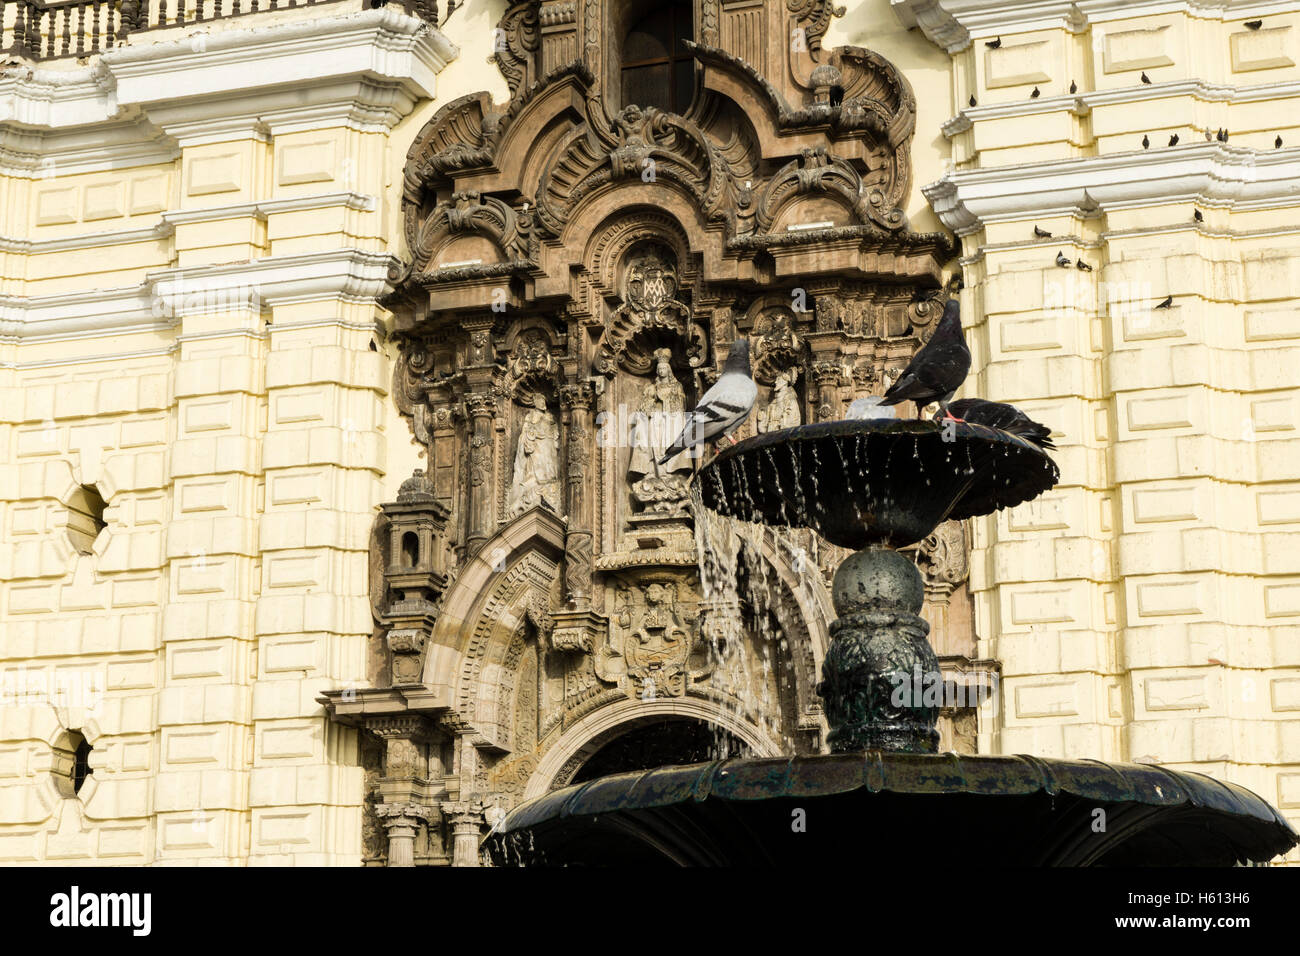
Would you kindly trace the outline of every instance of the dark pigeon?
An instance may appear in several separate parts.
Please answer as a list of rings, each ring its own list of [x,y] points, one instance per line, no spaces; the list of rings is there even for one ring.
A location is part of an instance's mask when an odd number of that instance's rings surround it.
[[[1050,437],[1051,428],[1034,421],[1013,405],[976,398],[954,401],[947,407],[951,417],[965,422],[998,429],[1025,439],[1043,449],[1056,449]],[[934,417],[935,422],[946,418],[941,410]]]
[[[1058,267],[1068,268],[1071,263],[1070,260],[1061,252],[1059,250],[1055,262]]]
[[[985,45],[989,48],[994,49],[1001,47],[1002,43],[1000,36],[992,41],[987,41]]]
[[[1042,229],[1036,225],[1034,227],[1034,236],[1038,238],[1048,238],[1052,237],[1052,233]]]
[[[930,339],[914,356],[899,378],[884,394],[882,405],[894,405],[904,401],[913,401],[917,406],[919,418],[925,405],[938,400],[941,409],[945,409],[951,397],[964,381],[971,366],[971,354],[964,340],[958,299],[951,299],[946,304],[943,315]]]
[[[1171,147],[1176,146],[1179,141],[1179,135],[1175,133],[1170,138],[1170,139],[1167,145]]]
[[[663,465],[683,451],[708,441],[723,438],[741,426],[751,413],[757,394],[757,388],[750,375],[749,340],[742,336],[732,344],[720,376],[711,388],[705,392],[694,410],[687,415],[683,430],[657,463]]]

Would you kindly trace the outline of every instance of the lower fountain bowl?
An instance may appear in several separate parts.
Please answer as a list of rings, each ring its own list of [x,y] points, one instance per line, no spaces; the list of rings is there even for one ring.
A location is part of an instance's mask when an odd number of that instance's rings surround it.
[[[484,845],[495,865],[561,866],[576,865],[785,866],[895,860],[904,865],[943,860],[1031,866],[1143,865],[1227,866],[1267,861],[1296,847],[1300,837],[1276,810],[1249,790],[1199,774],[1150,766],[1012,756],[923,755],[871,751],[820,756],[731,760],[612,775],[545,794],[512,810]]]
[[[1028,501],[1057,484],[1060,469],[1043,450],[1025,440],[993,428],[964,423],[917,420],[871,419],[828,422],[765,433],[726,449],[700,471],[697,481],[704,506],[723,515],[768,524],[810,528],[832,543],[855,551],[873,544],[901,548],[924,539],[941,521],[987,514]]]

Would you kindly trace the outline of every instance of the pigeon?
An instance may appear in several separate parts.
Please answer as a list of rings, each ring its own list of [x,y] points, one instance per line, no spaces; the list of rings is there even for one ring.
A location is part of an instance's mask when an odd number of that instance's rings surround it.
[[[1171,147],[1176,146],[1179,141],[1179,135],[1176,133],[1170,137],[1170,139],[1167,145]]]
[[[1221,128],[1217,134],[1217,141],[1227,143],[1230,137],[1226,128]]]
[[[1031,93],[1029,98],[1037,98],[1041,95],[1039,89],[1036,85]]]
[[[1153,82],[1151,80],[1145,72],[1142,72],[1140,78],[1140,79],[1143,84],[1149,85]]]
[[[1066,268],[1071,264],[1070,260],[1061,252],[1059,250],[1055,262],[1058,267]]]
[[[1244,24],[1247,28],[1253,31],[1261,28],[1263,23],[1262,19],[1259,20],[1247,21]]]
[[[1002,43],[1000,36],[995,39],[991,41],[987,41],[985,46],[991,49],[997,49],[1001,47]]]
[[[1070,93],[1073,94],[1077,93],[1077,83],[1072,80],[1069,90]]]
[[[694,410],[687,415],[684,429],[660,458],[658,464],[663,465],[683,451],[728,435],[743,424],[750,414],[757,396],[757,387],[750,376],[749,343],[747,338],[741,337],[732,344],[720,376],[713,386],[705,392]]]
[[[895,409],[883,404],[883,399],[876,396],[856,398],[850,405],[846,413],[846,420],[893,419],[897,417]]]
[[[941,409],[946,409],[948,401],[965,380],[971,366],[971,354],[964,340],[961,323],[959,301],[950,298],[931,338],[914,356],[900,376],[886,392],[882,404],[894,405],[904,401],[915,402],[920,417],[925,405],[938,400]]]
[[[1079,258],[1076,263],[1077,270],[1088,272],[1093,272],[1093,267]]]
[[[1013,405],[976,398],[954,401],[948,407],[948,416],[942,411],[935,413],[934,420],[938,421],[946,417],[998,429],[1025,439],[1043,449],[1056,449],[1049,436],[1052,429],[1034,421]]]
[[[1144,135],[1142,142],[1142,146],[1145,150],[1149,148],[1150,144],[1148,136]]]
[[[1048,238],[1052,237],[1052,233],[1042,229],[1036,225],[1034,227],[1034,236],[1037,238]]]
[[[1283,143],[1283,139],[1279,134],[1276,138],[1274,143],[1275,149],[1282,147]]]
[[[1155,306],[1155,309],[1167,309],[1172,307],[1173,301],[1172,295],[1171,295]]]
[[[1204,133],[1205,139],[1208,143],[1213,140],[1213,136],[1207,129]]]
[[[1204,217],[1200,210],[1196,209],[1198,210],[1194,210],[1194,220],[1197,222],[1204,222]]]
[[[977,101],[976,97],[972,94],[969,100],[969,106],[973,108],[977,105]]]

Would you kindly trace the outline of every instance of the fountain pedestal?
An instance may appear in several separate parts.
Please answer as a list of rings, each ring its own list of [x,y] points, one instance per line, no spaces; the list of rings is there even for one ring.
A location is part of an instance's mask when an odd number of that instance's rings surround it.
[[[898,552],[879,546],[855,552],[842,563],[834,576],[832,601],[839,618],[830,625],[831,642],[823,666],[823,680],[816,689],[823,700],[830,730],[828,740],[831,751],[837,753],[878,749],[914,753],[937,753],[939,734],[936,728],[940,709],[933,688],[942,686],[937,658],[928,641],[929,623],[919,616],[925,596],[923,580],[914,564]]]

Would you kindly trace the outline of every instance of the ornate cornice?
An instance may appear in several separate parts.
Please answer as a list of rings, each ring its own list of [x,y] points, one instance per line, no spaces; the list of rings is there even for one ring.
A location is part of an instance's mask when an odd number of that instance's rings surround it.
[[[1139,84],[1114,89],[1028,99],[1005,103],[967,107],[943,124],[942,132],[950,138],[970,129],[979,122],[1017,118],[1067,111],[1077,116],[1085,116],[1098,107],[1168,99],[1183,96],[1206,102],[1233,104],[1252,103],[1300,96],[1300,81],[1294,80],[1246,86],[1213,83],[1200,79],[1183,79],[1161,83]]]
[[[1300,204],[1295,184],[1300,180],[1300,147],[1266,152],[1215,142],[1081,159],[1062,160],[988,169],[956,170],[922,190],[945,226],[962,236],[982,229],[986,223],[1058,215],[1088,215],[1103,211],[1187,202],[1238,210]]]
[[[1059,29],[1080,32],[1097,23],[1182,11],[1203,19],[1228,19],[1244,15],[1264,15],[1293,9],[1294,5],[1286,0],[889,0],[898,20],[906,27],[919,27],[929,40],[950,53],[960,52],[974,40],[1001,35],[1011,35],[1039,30]]]

